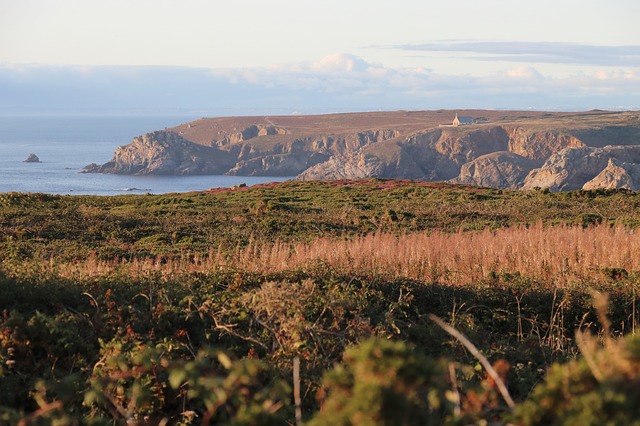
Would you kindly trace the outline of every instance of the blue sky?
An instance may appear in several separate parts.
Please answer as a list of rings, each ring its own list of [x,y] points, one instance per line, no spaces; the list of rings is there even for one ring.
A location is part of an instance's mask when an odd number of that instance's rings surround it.
[[[514,0],[460,0],[455,2],[406,0],[232,0],[108,0],[0,0],[0,114],[25,113],[182,113],[206,115],[296,113],[396,109],[493,108],[571,110],[598,108],[640,108],[640,89],[640,3],[636,0],[542,0],[525,2]]]

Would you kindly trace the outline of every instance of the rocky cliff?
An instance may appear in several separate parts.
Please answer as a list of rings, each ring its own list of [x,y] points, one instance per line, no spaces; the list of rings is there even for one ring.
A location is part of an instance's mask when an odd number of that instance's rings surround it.
[[[188,141],[176,133],[164,131],[157,131],[134,138],[129,145],[118,147],[111,161],[102,165],[92,164],[85,167],[83,171],[89,173],[135,174],[140,175],[152,174],[163,175],[221,174],[225,173],[231,167],[235,164],[233,157],[229,153],[213,147],[207,147]]]
[[[608,189],[627,189],[635,191],[640,190],[640,164],[623,162],[610,158],[606,168],[590,181],[584,184],[582,189],[589,190],[601,188]]]
[[[520,186],[530,171],[539,166],[552,154],[568,147],[584,146],[581,142],[572,136],[556,131],[539,132],[518,127],[485,125],[462,128],[445,127],[417,133],[401,138],[370,145],[346,155],[334,156],[328,161],[310,168],[299,175],[298,179],[326,179],[378,177],[443,180],[474,185],[483,185],[500,188],[515,188]]]
[[[637,166],[640,162],[640,148],[633,146],[640,143],[640,118],[636,112],[612,113],[597,111],[582,113],[525,113],[490,111],[466,111],[462,113],[476,118],[476,124],[457,127],[445,124],[455,115],[452,111],[397,111],[395,112],[340,114],[318,116],[232,117],[199,120],[162,131],[153,132],[137,137],[128,145],[118,148],[110,161],[101,165],[93,164],[86,167],[85,172],[133,174],[216,174],[278,176],[295,176],[299,179],[351,179],[372,177],[435,180],[500,188],[547,188],[556,191],[595,187],[634,187],[637,183]]]
[[[625,170],[620,164],[626,164],[626,168],[630,170],[635,169],[640,163],[640,146],[610,146],[602,148],[588,147],[584,147],[563,149],[549,158],[542,167],[532,170],[525,179],[522,185],[522,189],[547,188],[552,191],[564,191],[582,189],[585,185],[591,189],[598,187],[595,183],[600,182],[608,188],[623,188],[626,183],[622,176]]]
[[[484,155],[462,165],[459,175],[450,182],[455,183],[496,188],[514,189],[519,187],[531,170],[535,169],[536,161],[508,151],[499,151]]]

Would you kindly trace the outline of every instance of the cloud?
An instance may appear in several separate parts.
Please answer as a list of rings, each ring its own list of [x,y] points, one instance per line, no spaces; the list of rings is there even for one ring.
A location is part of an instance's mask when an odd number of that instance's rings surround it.
[[[520,67],[513,68],[508,70],[504,73],[506,77],[511,78],[523,79],[532,80],[538,80],[544,79],[543,75],[539,73],[536,69],[530,66],[518,66]]]
[[[540,73],[535,67],[528,65],[512,67],[490,76],[454,75],[439,74],[424,68],[389,68],[346,54],[334,54],[312,63],[273,67],[253,70],[252,76],[257,78],[246,79],[245,83],[258,87],[268,87],[286,92],[292,89],[308,94],[334,94],[343,100],[352,99],[362,104],[400,106],[404,104],[419,105],[424,108],[444,106],[457,107],[461,106],[515,108],[538,104],[542,108],[548,108],[605,107],[609,105],[637,105],[637,99],[640,92],[639,70],[600,71],[592,75],[575,74],[565,78],[558,78]],[[237,82],[237,74],[233,69],[217,70],[217,75]],[[605,93],[611,98],[597,97]]]
[[[366,61],[351,54],[340,53],[336,53],[327,56],[316,62],[311,65],[311,69],[320,72],[329,72],[333,73],[338,72],[346,73],[357,72],[366,72],[373,66]]]
[[[293,88],[305,90],[332,91],[336,88],[353,87],[363,87],[373,80],[382,80],[391,70],[385,69],[382,65],[370,63],[354,55],[345,53],[335,53],[324,57],[314,62],[278,64],[261,68],[244,69],[239,73],[237,68],[220,68],[211,70],[212,75],[236,83],[240,82],[243,76],[245,82],[257,85],[286,88]]]
[[[324,57],[317,61],[306,63],[280,64],[268,67],[243,70],[240,74],[236,68],[221,68],[210,71],[217,78],[223,78],[230,82],[237,83],[242,82],[242,75],[245,83],[257,86],[275,88],[285,90],[293,89],[308,92],[353,94],[378,93],[383,89],[403,89],[423,84],[427,81],[431,71],[424,68],[387,68],[380,64],[368,62],[354,55],[345,53],[336,53]]]
[[[455,41],[444,41],[432,43],[397,45],[390,48],[401,50],[421,52],[438,52],[461,53],[466,54],[466,58],[484,61],[501,61],[534,63],[571,64],[610,66],[622,66],[633,67],[640,66],[640,45],[609,46],[561,42],[523,42],[519,41],[509,42]]]
[[[272,114],[299,111],[307,113],[392,109],[483,108],[587,109],[619,106],[638,108],[640,96],[640,69],[601,69],[593,74],[578,73],[561,78],[543,74],[530,65],[516,66],[488,76],[452,75],[437,73],[427,68],[386,67],[346,53],[337,53],[313,61],[252,68],[102,67],[0,66],[0,113],[101,112],[107,111],[124,113],[171,114],[187,111],[198,111],[208,115]]]

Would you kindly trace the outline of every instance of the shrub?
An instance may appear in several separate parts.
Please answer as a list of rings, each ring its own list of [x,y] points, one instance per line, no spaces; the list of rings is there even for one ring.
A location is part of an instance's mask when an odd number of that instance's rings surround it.
[[[343,365],[339,366],[325,375],[323,382],[327,395],[322,400],[322,408],[308,426],[337,425],[418,425],[441,424],[446,410],[447,402],[442,399],[445,381],[443,372],[437,362],[414,351],[406,343],[375,339],[369,339],[358,346],[350,348],[345,352]]]
[[[606,339],[604,346],[600,346],[597,337],[579,333],[580,345],[583,355],[580,359],[570,361],[564,364],[554,364],[547,374],[544,381],[534,389],[529,399],[517,407],[515,419],[517,423],[524,425],[557,425],[561,424],[584,425],[640,425],[640,395],[637,391],[640,386],[640,335],[617,340]]]

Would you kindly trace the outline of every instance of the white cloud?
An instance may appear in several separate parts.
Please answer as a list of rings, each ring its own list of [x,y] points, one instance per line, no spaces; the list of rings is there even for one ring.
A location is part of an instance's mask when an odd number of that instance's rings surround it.
[[[394,49],[418,52],[444,52],[465,54],[467,59],[486,61],[501,61],[558,64],[579,64],[586,65],[635,67],[640,66],[640,45],[602,45],[564,42],[535,42],[513,41],[441,41],[432,43],[398,45],[390,48]]]
[[[538,72],[534,67],[530,66],[520,66],[515,68],[512,68],[506,71],[506,76],[510,78],[523,79],[536,80],[540,80],[544,78],[541,73]]]
[[[578,73],[561,78],[543,74],[532,66],[511,67],[488,76],[450,75],[435,72],[426,68],[388,68],[347,53],[337,53],[314,61],[272,65],[268,67],[211,69],[171,67],[88,67],[0,66],[0,113],[10,113],[18,109],[45,111],[55,109],[70,111],[106,108],[116,110],[185,110],[216,111],[232,109],[234,114],[243,113],[294,111],[316,112],[385,109],[476,108],[524,108],[532,106],[541,109],[587,109],[623,105],[640,108],[640,71],[636,69],[604,68],[590,74]]]
[[[350,54],[340,53],[337,53],[328,55],[318,61],[313,63],[310,68],[315,71],[321,72],[338,73],[367,72],[373,67],[372,65],[362,59]]]
[[[640,81],[640,70],[617,70],[613,71],[610,70],[606,71],[599,71],[594,74],[594,78],[601,80],[616,80],[621,81],[636,82]]]
[[[237,84],[243,76],[246,83],[264,87],[269,86],[285,89],[299,89],[324,92],[338,92],[342,91],[346,94],[353,90],[358,90],[359,94],[372,93],[379,94],[384,88],[405,88],[423,85],[430,74],[429,70],[422,68],[386,68],[379,64],[368,62],[352,54],[337,53],[328,55],[315,62],[279,64],[268,67],[245,70],[241,73],[234,69],[218,69],[212,72],[218,77],[225,78]]]

